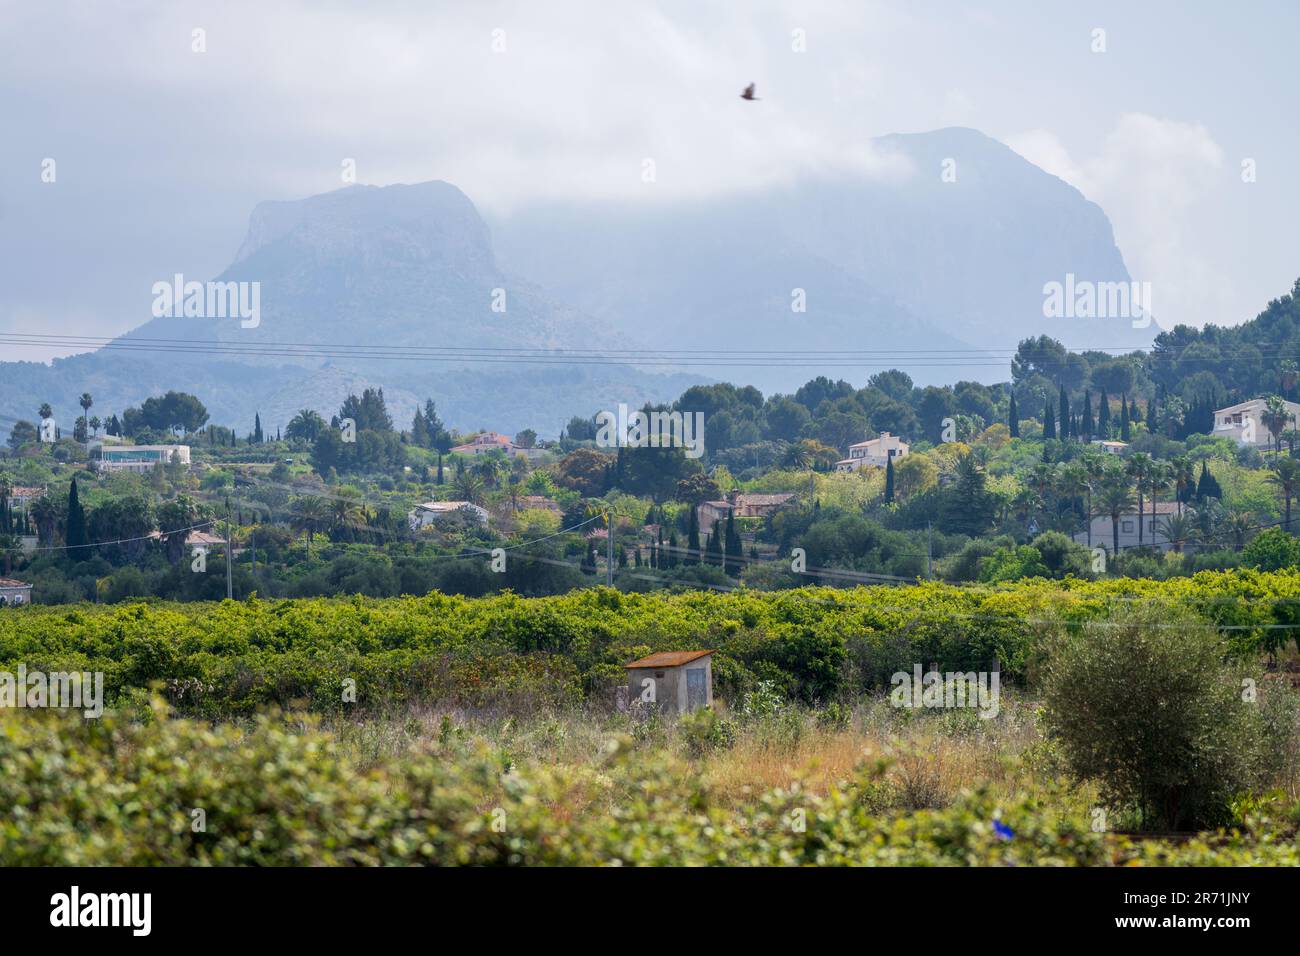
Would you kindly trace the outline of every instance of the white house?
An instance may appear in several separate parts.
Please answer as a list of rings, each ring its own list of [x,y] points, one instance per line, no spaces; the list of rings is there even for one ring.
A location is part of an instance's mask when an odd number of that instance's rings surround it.
[[[910,445],[887,431],[881,433],[878,438],[849,445],[849,457],[836,463],[836,471],[847,472],[860,470],[864,466],[885,468],[890,458],[897,459],[907,455],[910,449]]]
[[[0,607],[30,604],[32,588],[31,584],[8,578],[0,578]]]
[[[135,445],[103,446],[100,450],[101,457],[98,463],[99,470],[103,472],[118,472],[122,471],[149,474],[159,462],[165,465],[177,458],[181,464],[188,466],[190,462],[190,445]]]
[[[1142,518],[1142,544],[1146,546],[1154,545],[1163,551],[1172,547],[1164,531],[1165,522],[1169,517],[1178,513],[1178,503],[1173,501],[1158,501],[1155,506],[1156,516],[1152,518],[1150,501],[1144,501]],[[1114,543],[1114,532],[1113,523],[1109,514],[1094,514],[1091,523],[1091,546],[1105,548],[1108,553],[1112,551]],[[1121,550],[1138,546],[1138,515],[1134,512],[1119,515],[1119,545]],[[1073,535],[1073,540],[1082,544],[1088,544],[1087,532],[1080,532]]]
[[[1264,416],[1267,410],[1267,401],[1263,398],[1258,398],[1214,411],[1213,435],[1229,437],[1241,445],[1251,444],[1262,449],[1274,445],[1279,436],[1274,436],[1264,423]],[[1297,422],[1300,418],[1300,404],[1284,400],[1288,419],[1282,430],[1300,428]]]
[[[411,530],[415,531],[433,524],[447,516],[459,513],[464,514],[484,525],[488,524],[489,514],[484,508],[466,501],[429,501],[418,505],[407,515]]]
[[[532,460],[545,456],[545,450],[537,448],[528,448],[515,444],[507,435],[491,432],[477,434],[471,442],[451,447],[451,452],[475,457],[496,450],[500,450],[510,457],[519,457]]]
[[[1090,443],[1097,446],[1103,453],[1117,456],[1121,455],[1130,447],[1128,442],[1116,441],[1098,439],[1094,439]]]

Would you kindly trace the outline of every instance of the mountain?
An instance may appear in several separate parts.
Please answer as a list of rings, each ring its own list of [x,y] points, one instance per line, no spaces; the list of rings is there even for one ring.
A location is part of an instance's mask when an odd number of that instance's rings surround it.
[[[156,316],[99,351],[44,364],[3,363],[0,372],[0,429],[17,416],[31,420],[40,401],[50,400],[61,424],[81,414],[75,397],[90,390],[101,417],[173,387],[193,393],[206,403],[213,420],[249,432],[256,411],[269,431],[284,425],[297,409],[310,406],[329,418],[347,394],[373,383],[383,385],[394,420],[405,427],[426,397],[433,397],[445,422],[463,428],[488,427],[512,433],[528,426],[554,436],[573,413],[589,415],[599,408],[671,399],[701,377],[615,366],[508,362],[501,349],[627,349],[624,336],[497,268],[488,228],[466,195],[446,182],[381,187],[356,186],[298,201],[261,203],[253,210],[246,238],[228,268],[213,282],[258,284],[258,319]],[[462,350],[431,354],[431,349]]]
[[[872,350],[879,365],[903,367],[919,382],[937,384],[968,378],[989,382],[1007,379],[1007,361],[969,360],[969,349],[1011,351],[1022,338],[1047,334],[1073,347],[1148,347],[1159,328],[1133,329],[1130,319],[1045,319],[1043,285],[1073,276],[1093,282],[1128,282],[1130,277],[1104,212],[1075,189],[977,130],[955,128],[883,137],[873,144],[897,172],[874,179],[841,177],[804,180],[786,188],[680,205],[654,202],[540,205],[492,223],[500,260],[512,271],[540,280],[558,297],[625,332],[653,329],[658,342],[697,348]],[[788,389],[835,366],[834,360],[800,369],[754,368],[752,374],[732,372],[768,389]],[[836,371],[858,383],[875,369],[843,365]],[[805,290],[807,312],[791,311],[793,288]],[[950,349],[965,350],[959,359],[935,354]]]
[[[264,202],[253,209],[246,238],[217,282],[259,284],[259,319],[154,317],[102,350],[51,363],[0,363],[0,433],[48,400],[67,429],[79,413],[75,398],[89,390],[101,418],[173,387],[199,395],[217,422],[250,432],[255,411],[272,431],[303,406],[333,415],[349,390],[381,383],[397,423],[407,426],[417,404],[432,396],[449,425],[514,432],[528,426],[553,436],[571,415],[674,398],[691,383],[720,378],[787,392],[818,373],[861,381],[878,368],[900,366],[920,384],[1008,378],[1008,355],[1021,339],[1046,333],[1072,346],[1148,347],[1157,328],[1134,330],[1128,320],[1045,319],[1043,285],[1053,281],[1129,281],[1106,214],[1077,191],[976,130],[946,129],[881,138],[874,145],[895,172],[881,177],[822,176],[767,190],[689,202],[544,203],[486,223],[467,196],[448,182],[352,187],[300,200]],[[561,365],[510,356],[517,349],[618,350],[628,361],[575,357]],[[802,290],[807,311],[792,311],[795,290]],[[659,365],[642,350],[670,353]],[[998,350],[991,359],[971,350]]]

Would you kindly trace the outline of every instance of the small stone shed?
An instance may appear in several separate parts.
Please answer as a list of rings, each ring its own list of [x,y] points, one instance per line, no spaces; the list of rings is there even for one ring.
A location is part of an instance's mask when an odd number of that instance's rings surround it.
[[[713,705],[711,660],[712,650],[658,652],[625,665],[629,679],[629,701],[637,701],[653,686],[653,698],[662,712],[681,714]]]

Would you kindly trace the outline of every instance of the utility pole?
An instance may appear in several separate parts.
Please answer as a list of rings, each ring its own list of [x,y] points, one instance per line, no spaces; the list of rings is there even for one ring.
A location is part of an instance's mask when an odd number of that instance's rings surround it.
[[[605,516],[607,521],[607,565],[606,582],[609,587],[613,588],[613,569],[614,551],[613,546],[614,532],[614,528],[612,520],[612,512],[607,511]]]
[[[231,532],[231,516],[230,501],[227,497],[226,536],[227,540],[225,545],[226,561],[226,573],[227,599],[233,599],[233,585],[231,559],[231,554],[233,546],[233,538]]]

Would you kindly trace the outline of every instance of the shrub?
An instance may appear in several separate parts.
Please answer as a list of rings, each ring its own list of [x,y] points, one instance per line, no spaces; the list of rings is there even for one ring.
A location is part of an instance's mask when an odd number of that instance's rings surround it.
[[[1275,527],[1264,530],[1247,545],[1242,553],[1242,564],[1265,571],[1276,571],[1300,564],[1300,543],[1288,532],[1281,528]]]
[[[1117,610],[1107,622],[1094,622],[1059,634],[1050,651],[1044,689],[1047,725],[1075,776],[1098,781],[1109,805],[1137,811],[1144,827],[1170,830],[1219,824],[1228,820],[1230,797],[1257,779],[1265,756],[1264,726],[1258,706],[1243,700],[1241,675],[1225,662],[1227,647],[1215,630],[1185,610],[1142,603]]]

